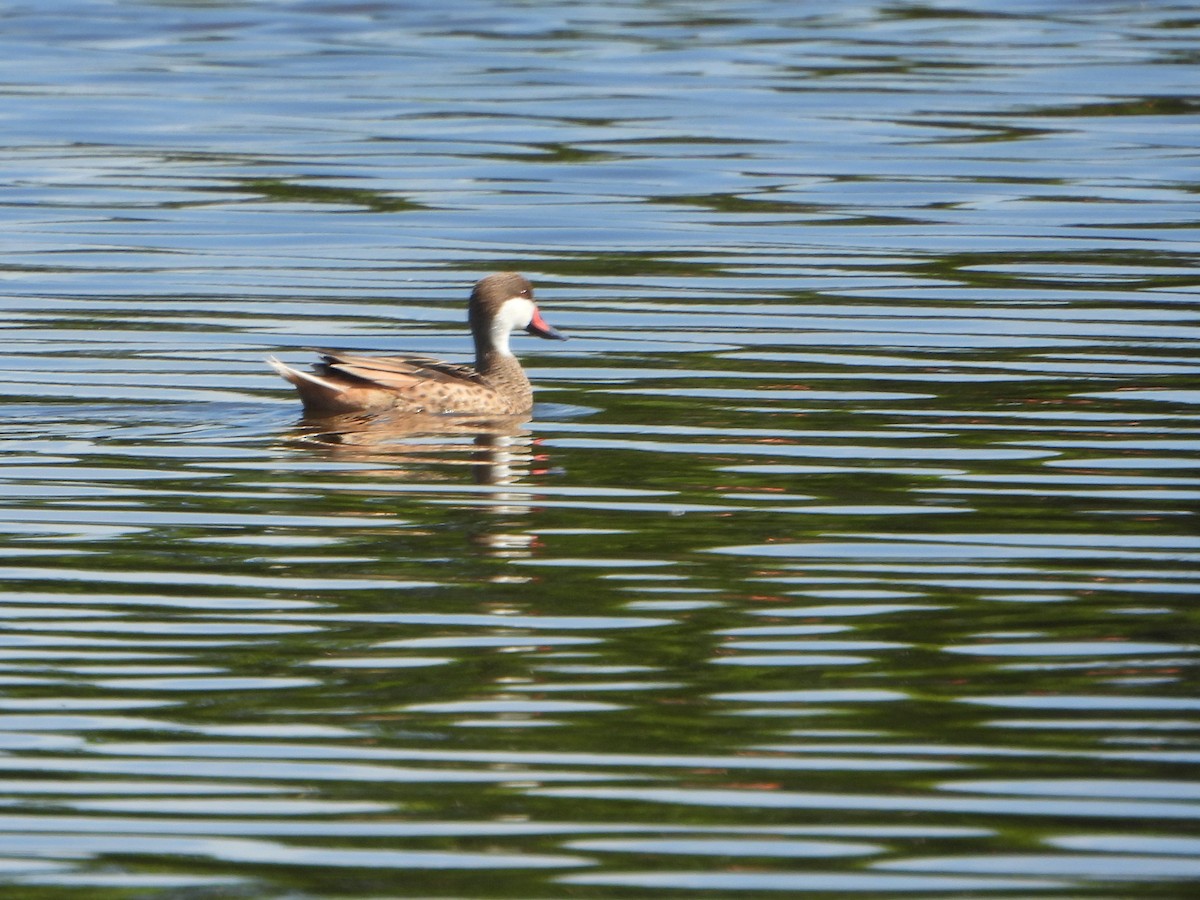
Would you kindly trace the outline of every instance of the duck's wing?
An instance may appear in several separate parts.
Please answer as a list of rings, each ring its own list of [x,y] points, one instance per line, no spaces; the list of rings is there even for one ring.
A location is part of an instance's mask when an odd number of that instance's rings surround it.
[[[321,374],[340,374],[367,381],[388,389],[401,392],[419,382],[434,382],[442,384],[467,384],[484,385],[483,379],[475,369],[467,365],[451,363],[431,357],[408,355],[384,356],[361,356],[339,351],[318,350],[322,361],[315,366]]]

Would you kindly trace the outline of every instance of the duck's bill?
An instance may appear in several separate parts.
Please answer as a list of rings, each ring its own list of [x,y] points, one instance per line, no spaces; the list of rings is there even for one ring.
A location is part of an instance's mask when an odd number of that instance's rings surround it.
[[[546,339],[567,340],[567,337],[545,322],[539,311],[535,309],[533,316],[526,330],[530,334],[538,336]]]

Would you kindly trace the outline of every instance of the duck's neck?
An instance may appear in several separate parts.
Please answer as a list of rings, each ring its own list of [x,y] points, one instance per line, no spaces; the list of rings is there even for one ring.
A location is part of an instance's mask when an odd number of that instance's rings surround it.
[[[512,403],[514,412],[524,412],[532,407],[532,389],[529,381],[516,357],[507,352],[502,352],[494,347],[476,344],[475,368],[487,384],[497,391]]]

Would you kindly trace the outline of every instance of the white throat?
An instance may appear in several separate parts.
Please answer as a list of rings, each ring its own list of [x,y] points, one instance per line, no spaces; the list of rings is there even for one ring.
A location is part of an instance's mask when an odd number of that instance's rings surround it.
[[[502,355],[513,356],[509,344],[510,335],[513,331],[526,329],[532,320],[535,308],[533,302],[526,297],[514,296],[503,303],[490,326],[489,336],[492,349]]]

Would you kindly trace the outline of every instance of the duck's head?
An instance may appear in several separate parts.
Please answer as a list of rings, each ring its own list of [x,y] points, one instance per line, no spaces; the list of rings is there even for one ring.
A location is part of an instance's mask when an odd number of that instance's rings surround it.
[[[531,334],[548,339],[566,340],[565,336],[544,321],[534,301],[532,284],[517,272],[500,272],[488,276],[477,282],[471,294],[469,306],[469,321],[478,347],[510,355],[509,336],[513,331],[524,330]]]

